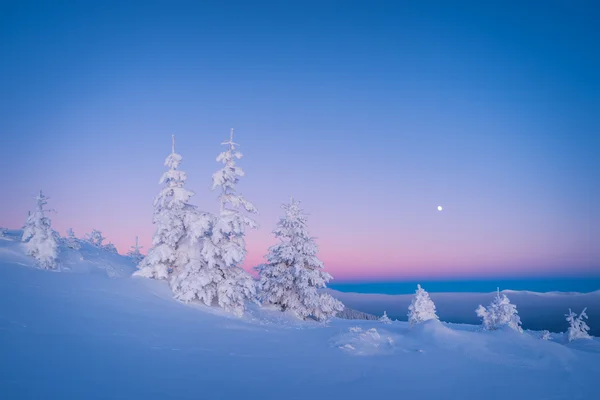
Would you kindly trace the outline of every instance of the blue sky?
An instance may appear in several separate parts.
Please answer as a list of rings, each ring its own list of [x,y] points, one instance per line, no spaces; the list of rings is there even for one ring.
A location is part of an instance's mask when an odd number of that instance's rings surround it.
[[[294,194],[310,214],[311,231],[317,238],[327,270],[341,279],[511,275],[597,275],[600,268],[600,81],[599,6],[593,2],[243,2],[4,2],[0,10],[1,54],[0,75],[1,187],[0,226],[20,226],[33,201],[30,196],[42,187],[52,198],[54,226],[63,233],[70,226],[80,235],[97,227],[124,252],[138,234],[146,247],[152,239],[152,203],[174,133],[198,207],[216,212],[216,194],[210,191],[210,175],[216,168],[219,145],[233,126],[245,157],[240,164],[248,173],[239,189],[258,206],[260,229],[248,235],[248,267],[259,262],[273,240],[271,233],[280,213],[279,204]]]

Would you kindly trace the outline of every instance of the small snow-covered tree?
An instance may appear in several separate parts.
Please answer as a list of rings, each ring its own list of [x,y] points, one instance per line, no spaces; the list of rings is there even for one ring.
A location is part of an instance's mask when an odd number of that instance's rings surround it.
[[[476,313],[482,320],[483,328],[486,330],[496,330],[503,326],[507,326],[514,330],[522,333],[521,322],[516,305],[510,303],[510,301],[505,294],[500,294],[499,287],[496,296],[489,306],[486,308],[481,305],[476,309]]]
[[[156,279],[167,279],[173,274],[178,274],[180,269],[190,262],[189,246],[188,223],[196,212],[195,207],[188,203],[194,193],[184,187],[187,177],[186,173],[178,169],[182,161],[182,156],[175,152],[175,139],[173,134],[172,139],[172,151],[166,159],[164,164],[168,169],[162,176],[159,183],[165,185],[154,200],[154,212],[153,223],[157,226],[153,237],[152,246],[138,266],[139,270],[135,272],[133,276],[138,276]]]
[[[30,213],[25,225],[23,234],[22,241],[26,242],[26,250],[28,254],[34,257],[42,268],[47,269],[56,269],[57,265],[58,249],[58,245],[55,233],[51,226],[51,220],[44,213],[52,210],[43,209],[49,199],[40,191],[39,195],[35,198],[37,203],[36,209],[34,213]]]
[[[0,237],[4,237],[8,231],[6,228],[0,228]]]
[[[387,324],[391,324],[392,322],[387,315],[386,311],[384,311],[383,316],[379,318],[379,321],[382,323]]]
[[[67,236],[65,240],[66,245],[70,248],[76,250],[81,248],[80,244],[74,233],[73,229],[70,227],[67,231]]]
[[[127,254],[127,256],[131,258],[136,264],[139,264],[144,257],[140,250],[144,247],[140,246],[138,242],[138,236],[136,236],[135,239],[135,244],[132,246]]]
[[[418,283],[416,293],[408,309],[408,320],[411,325],[414,325],[432,319],[439,319],[436,313],[436,308],[428,293]]]
[[[118,254],[118,251],[115,245],[110,242],[106,245],[102,246],[102,249],[111,253]]]
[[[266,264],[255,267],[260,276],[259,289],[259,298],[263,304],[275,305],[283,311],[289,310],[302,319],[310,317],[320,320],[328,319],[344,309],[343,304],[326,293],[318,293],[317,289],[326,288],[326,283],[333,279],[331,275],[323,271],[323,264],[317,257],[318,248],[313,238],[308,233],[306,216],[300,207],[300,203],[292,198],[289,203],[282,206],[285,211],[285,216],[281,217],[273,233],[280,242],[269,248]]]
[[[549,331],[547,330],[543,330],[541,334],[540,339],[543,340],[547,341],[551,339],[551,335]]]
[[[579,316],[570,309],[568,314],[565,314],[567,322],[569,322],[569,327],[567,332],[568,336],[568,341],[570,342],[577,339],[592,339],[588,332],[590,328],[584,320],[589,318],[586,313],[587,308],[584,309]]]
[[[87,234],[86,235],[86,240],[91,244],[97,247],[102,248],[103,246],[103,242],[106,238],[102,235],[102,232],[96,229],[93,229],[91,233]]]
[[[229,140],[221,144],[227,146],[227,150],[219,154],[216,161],[222,163],[223,167],[213,174],[213,190],[219,188],[220,213],[217,217],[204,216],[197,221],[198,234],[206,227],[207,232],[200,240],[201,245],[200,258],[192,259],[171,285],[176,297],[183,301],[200,300],[210,306],[215,300],[220,307],[239,316],[243,314],[246,300],[254,300],[256,291],[254,279],[240,267],[246,255],[245,234],[247,228],[257,228],[256,222],[241,212],[257,213],[256,207],[236,191],[236,186],[244,173],[242,169],[236,165],[235,161],[243,156],[236,148],[237,143],[233,142],[233,128]]]

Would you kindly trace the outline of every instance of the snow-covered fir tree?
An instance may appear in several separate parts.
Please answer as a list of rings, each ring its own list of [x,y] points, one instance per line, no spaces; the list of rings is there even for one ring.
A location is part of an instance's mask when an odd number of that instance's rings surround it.
[[[138,236],[136,236],[135,239],[135,244],[132,246],[127,254],[127,256],[131,258],[136,264],[139,264],[144,257],[140,250],[144,247],[140,246],[138,240]]]
[[[505,294],[501,294],[498,287],[496,296],[489,306],[486,308],[481,305],[476,309],[476,313],[482,320],[483,328],[486,330],[495,330],[505,326],[507,326],[519,332],[523,332],[521,326],[521,322],[516,305],[510,303],[510,301]]]
[[[592,339],[588,332],[590,328],[584,320],[589,318],[586,313],[587,308],[583,308],[585,309],[578,315],[569,309],[569,313],[565,314],[567,322],[569,322],[569,327],[567,333],[569,342],[578,339]]]
[[[86,234],[86,240],[91,244],[97,247],[102,248],[103,246],[103,242],[106,238],[102,235],[102,232],[96,229],[94,229],[88,234]]]
[[[51,226],[51,220],[44,214],[50,210],[44,208],[49,199],[40,191],[39,195],[35,198],[37,203],[35,212],[29,214],[25,225],[23,234],[22,241],[26,242],[26,249],[27,253],[35,258],[40,266],[45,269],[57,269],[58,245],[55,233]]]
[[[76,237],[72,228],[67,229],[67,236],[65,240],[65,242],[66,246],[72,249],[80,249],[80,245],[79,241]]]
[[[237,143],[233,142],[233,128],[229,140],[221,144],[227,146],[227,150],[219,154],[216,161],[222,163],[223,167],[213,174],[213,189],[220,189],[219,201],[220,205],[220,215],[211,217],[204,237],[199,238],[200,248],[200,257],[194,257],[173,281],[172,286],[176,298],[185,301],[199,300],[210,306],[215,302],[222,308],[239,316],[244,313],[246,300],[254,300],[256,291],[255,283],[251,276],[239,266],[246,256],[245,239],[246,229],[258,227],[255,221],[242,213],[242,211],[254,214],[258,211],[243,195],[236,192],[236,186],[245,172],[234,162],[242,158],[242,154],[236,150]],[[198,225],[198,234],[205,225],[206,218],[200,218]]]
[[[428,320],[437,319],[436,308],[428,293],[418,283],[416,293],[408,309],[408,320],[411,325],[414,325]]]
[[[153,237],[152,246],[138,266],[139,270],[135,272],[133,276],[138,276],[156,279],[167,279],[178,274],[183,267],[189,263],[190,257],[190,247],[189,249],[191,225],[196,219],[197,213],[195,207],[189,204],[189,200],[195,193],[184,187],[187,177],[186,173],[179,169],[183,157],[175,152],[175,139],[172,135],[172,151],[167,157],[164,164],[168,169],[162,176],[159,183],[165,185],[154,200],[154,210],[153,223],[157,226]]]
[[[379,318],[379,321],[382,323],[387,324],[391,324],[392,322],[390,318],[387,315],[386,311],[384,311],[383,316]]]
[[[308,232],[306,216],[303,212],[298,201],[291,199],[289,204],[284,204],[285,216],[281,217],[273,233],[280,242],[269,248],[266,264],[255,267],[260,276],[259,289],[259,298],[263,304],[275,305],[283,311],[289,310],[302,319],[309,317],[319,320],[326,320],[344,309],[343,304],[326,293],[320,293],[316,290],[326,287],[326,283],[331,280],[332,276],[323,270],[323,264],[317,256],[318,247]]]

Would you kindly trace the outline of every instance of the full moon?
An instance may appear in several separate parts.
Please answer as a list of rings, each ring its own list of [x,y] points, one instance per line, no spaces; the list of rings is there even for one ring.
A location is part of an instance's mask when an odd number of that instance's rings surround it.
[[[438,211],[442,211],[443,207],[442,209],[442,206],[438,206],[437,209]]]

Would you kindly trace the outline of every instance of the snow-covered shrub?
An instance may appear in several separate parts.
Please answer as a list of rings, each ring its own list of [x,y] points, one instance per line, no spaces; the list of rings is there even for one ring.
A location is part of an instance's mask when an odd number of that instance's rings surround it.
[[[101,231],[94,229],[93,229],[91,233],[87,234],[86,235],[86,240],[91,244],[95,246],[100,248],[103,247],[103,242],[106,238],[103,236]]]
[[[516,305],[510,303],[510,301],[505,294],[501,294],[498,288],[496,296],[489,306],[486,308],[481,305],[476,309],[476,313],[482,320],[483,328],[486,330],[495,330],[501,328],[499,327],[507,326],[514,330],[522,333],[521,322]]]
[[[75,250],[80,249],[81,246],[78,239],[76,237],[72,228],[67,229],[67,237],[65,238],[65,242],[66,246],[70,248]]]
[[[275,305],[283,311],[289,310],[302,319],[310,317],[320,320],[325,320],[334,316],[343,309],[343,304],[326,293],[319,294],[317,289],[326,287],[326,283],[333,278],[323,270],[323,264],[316,255],[318,248],[314,240],[309,234],[307,228],[307,219],[299,205],[298,201],[291,199],[290,203],[282,206],[285,211],[285,216],[280,218],[276,228],[273,232],[279,243],[269,248],[266,264],[255,267],[260,276],[259,289],[259,298],[262,303]]]
[[[377,316],[359,311],[351,309],[345,306],[344,309],[336,314],[337,319],[338,318],[352,320],[376,320],[380,319]]]
[[[543,330],[540,337],[541,340],[549,340],[551,339],[551,335],[549,331],[547,330]]]
[[[8,230],[5,228],[0,228],[0,237],[4,237],[6,234]]]
[[[51,226],[51,220],[45,216],[45,212],[51,211],[43,209],[50,197],[46,197],[41,190],[39,194],[36,198],[37,206],[33,214],[30,213],[25,224],[22,241],[26,242],[26,249],[27,253],[35,258],[40,266],[45,269],[54,269],[57,267],[58,245],[55,234]]]
[[[570,309],[568,314],[565,314],[567,322],[569,322],[569,327],[567,332],[568,336],[568,341],[570,342],[577,339],[592,339],[588,332],[590,328],[584,320],[589,318],[586,313],[587,308],[584,309],[579,316]]]
[[[409,307],[408,318],[409,324],[414,325],[432,319],[439,319],[436,313],[435,305],[427,293],[418,283],[416,293]]]
[[[387,315],[386,311],[384,311],[383,316],[379,318],[379,321],[382,323],[387,324],[391,324],[392,322]]]
[[[127,254],[127,256],[131,258],[136,264],[139,264],[144,257],[140,250],[144,247],[140,246],[138,242],[138,236],[136,236],[135,240],[135,244],[132,246]]]
[[[111,253],[118,254],[117,248],[110,242],[106,245],[102,246],[102,249]]]
[[[178,274],[183,267],[189,263],[191,254],[190,241],[191,228],[187,222],[194,220],[197,213],[196,208],[187,202],[195,194],[184,187],[187,177],[186,173],[178,169],[182,161],[182,156],[175,152],[174,139],[173,135],[172,151],[167,157],[164,164],[168,169],[162,176],[159,183],[165,185],[154,200],[154,210],[153,223],[157,226],[153,237],[152,246],[149,250],[147,256],[143,258],[138,266],[139,270],[132,275],[155,279],[168,279],[172,273]]]
[[[194,240],[199,242],[199,256],[193,258],[174,279],[171,284],[175,297],[183,301],[199,300],[210,306],[214,301],[222,308],[239,316],[245,310],[245,301],[255,301],[256,287],[254,279],[240,267],[246,257],[245,234],[247,228],[257,228],[256,222],[241,212],[257,213],[256,208],[240,194],[236,193],[236,186],[245,172],[234,161],[242,158],[242,154],[236,150],[237,143],[233,143],[233,128],[230,139],[222,144],[228,146],[227,150],[219,154],[216,161],[223,163],[223,167],[213,174],[213,190],[219,188],[220,215],[216,216],[204,214],[197,219]]]

